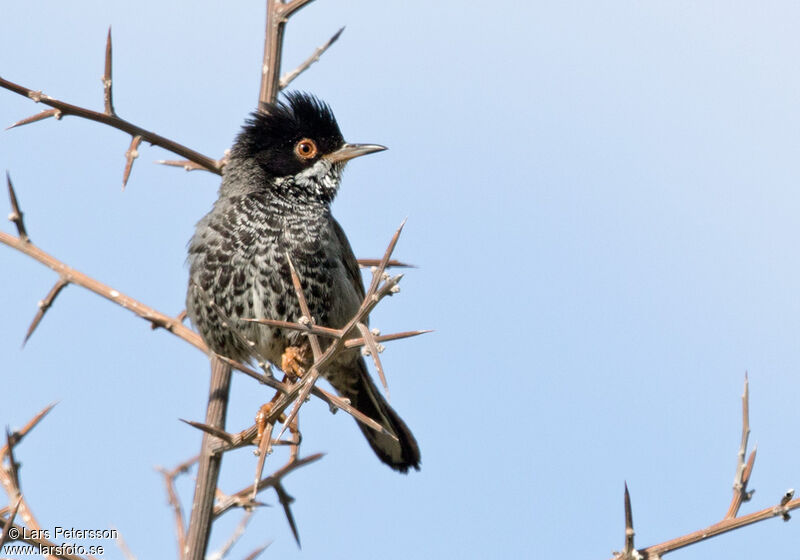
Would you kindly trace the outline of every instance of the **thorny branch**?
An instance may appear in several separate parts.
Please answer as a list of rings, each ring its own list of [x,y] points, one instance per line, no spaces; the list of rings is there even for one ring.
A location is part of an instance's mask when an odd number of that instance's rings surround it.
[[[705,528],[637,551],[633,545],[634,534],[629,492],[626,483],[625,490],[625,516],[626,520],[625,545],[623,552],[615,554],[613,560],[658,560],[665,554],[749,525],[775,517],[781,517],[785,522],[790,519],[790,511],[800,508],[800,498],[794,498],[794,490],[790,489],[781,498],[777,504],[753,513],[737,517],[738,511],[742,503],[749,500],[754,492],[746,490],[755,459],[755,448],[751,453],[746,464],[744,460],[750,431],[749,424],[749,383],[745,375],[745,384],[742,399],[742,442],[738,453],[737,472],[734,484],[734,495],[726,516],[719,522]]]
[[[742,431],[740,447],[737,456],[737,467],[733,487],[733,497],[727,513],[725,519],[735,518],[743,502],[750,501],[754,491],[747,491],[747,486],[754,464],[756,456],[757,446],[752,450],[746,464],[744,459],[746,454],[748,441],[750,433],[749,418],[749,381],[746,373],[745,378],[744,391],[742,397]]]
[[[25,231],[15,192],[9,179],[8,184],[10,196],[14,210],[11,217],[17,226],[19,237],[0,231],[0,242],[29,256],[58,273],[59,279],[54,287],[42,301],[38,312],[26,335],[27,341],[60,291],[69,284],[79,285],[133,312],[156,326],[161,327],[206,353],[207,349],[200,336],[176,319],[165,315],[74,269],[34,245],[27,236],[21,237]],[[19,215],[19,222],[13,219],[14,215]]]
[[[54,108],[40,113],[17,122],[8,128],[12,128],[32,123],[50,117],[60,119],[65,116],[75,116],[101,123],[125,132],[133,136],[139,136],[152,145],[158,146],[184,157],[189,160],[214,173],[221,174],[222,164],[183,145],[152,132],[119,117],[115,114],[108,114],[95,111],[64,102],[43,93],[12,82],[0,77],[0,87],[11,91]]]
[[[214,160],[179,143],[143,128],[119,117],[113,106],[112,71],[112,50],[111,31],[109,27],[105,52],[104,74],[102,79],[104,94],[104,111],[100,112],[68,103],[0,77],[0,87],[28,98],[37,103],[42,103],[53,108],[16,122],[7,128],[9,129],[33,123],[51,117],[59,119],[65,116],[75,116],[104,124],[130,134],[133,140],[126,156],[126,166],[123,178],[123,188],[127,182],[133,160],[136,156],[136,148],[143,139],[152,145],[159,146],[185,158],[201,168],[220,175],[224,163],[220,160]]]
[[[297,413],[309,394],[315,394],[335,408],[343,408],[366,423],[346,402],[315,387],[314,383],[328,360],[343,348],[366,347],[382,374],[378,355],[380,342],[417,335],[425,331],[378,336],[367,330],[364,321],[369,312],[381,298],[392,294],[401,276],[383,277],[386,266],[407,266],[389,259],[399,233],[399,229],[384,259],[359,261],[362,266],[374,267],[373,280],[361,309],[346,327],[337,331],[314,325],[308,314],[304,323],[280,325],[306,333],[316,351],[310,371],[316,373],[292,384],[283,383],[240,364],[221,358],[225,362],[279,391],[281,406],[275,406],[273,422],[279,420],[281,411],[294,401],[295,405],[289,417],[283,420],[284,430],[291,429]],[[104,109],[102,113],[72,105],[1,78],[0,86],[53,108],[14,123],[11,128],[53,117],[72,115],[102,123],[130,134],[132,141],[126,153],[123,187],[127,181],[142,141],[162,147],[188,160],[164,163],[220,173],[225,160],[214,160],[118,117],[113,106],[111,33],[109,28],[103,80]],[[625,549],[617,558],[659,558],[667,553],[709,538],[776,516],[789,520],[789,512],[800,507],[800,498],[793,499],[793,491],[788,491],[776,505],[737,518],[739,507],[753,495],[747,488],[754,464],[756,449],[744,462],[749,434],[748,387],[746,382],[743,398],[743,425],[732,501],[723,520],[704,529],[637,551],[634,547],[633,517],[627,484],[625,490]],[[9,177],[7,181],[12,211],[9,217],[17,229],[17,238],[0,231],[0,242],[28,255],[57,272],[60,278],[44,299],[26,335],[28,339],[63,288],[72,283],[88,289],[132,311],[156,327],[161,327],[205,352],[207,348],[195,333],[182,325],[181,320],[164,315],[69,267],[30,243],[12,184]],[[267,28],[261,90],[259,100],[263,103],[274,99],[277,92],[310,66],[339,37],[341,30],[296,69],[279,79],[281,48],[285,23],[291,15],[311,0],[268,0]],[[0,480],[13,505],[0,511],[3,529],[0,535],[0,548],[7,540],[10,527],[21,529],[14,521],[18,516],[28,528],[40,528],[19,488],[18,464],[14,457],[14,447],[51,409],[52,405],[41,412],[20,431],[7,434],[5,447],[0,448]],[[258,481],[257,490],[274,487],[292,530],[299,543],[299,536],[288,504],[292,501],[282,485],[282,478],[294,470],[319,459],[323,455],[317,454],[301,459],[297,457],[299,439],[291,440],[292,452],[289,462],[272,475]],[[163,471],[171,505],[174,511],[179,544],[185,544],[183,515],[173,481],[195,462],[194,457],[171,471]],[[234,436],[218,428],[192,423],[220,440],[213,448],[215,454],[246,445],[253,440],[254,427]],[[221,496],[213,510],[214,518],[234,507],[251,507],[255,504],[249,486],[231,496]],[[334,339],[325,352],[315,342],[318,336]],[[53,545],[46,541],[27,539],[28,544]],[[254,558],[263,551],[264,547],[253,552],[248,558]],[[277,326],[278,322],[264,320],[264,324]],[[267,438],[274,444],[283,443],[280,439]],[[302,291],[298,290],[298,298],[303,299]],[[62,558],[80,558],[67,555]]]
[[[118,530],[116,541],[118,547],[126,560],[137,560],[135,556],[120,532]]]
[[[11,512],[2,527],[2,530],[0,530],[0,550],[1,550],[10,537],[9,530],[13,525],[21,503],[22,501],[22,495],[17,496],[17,497],[13,507],[11,508]]]
[[[183,550],[185,546],[185,525],[183,511],[177,492],[175,485],[176,480],[181,474],[186,474],[193,465],[199,460],[199,456],[194,456],[180,464],[171,470],[160,467],[157,469],[163,476],[169,504],[173,511],[175,522],[178,550]]]
[[[367,336],[352,340],[349,335],[360,333],[359,325],[364,325],[367,316],[382,299],[399,291],[397,284],[403,275],[392,277],[384,273],[403,228],[402,224],[393,237],[384,256],[373,271],[373,279],[361,305],[354,317],[341,330],[316,326],[309,310],[298,276],[290,258],[289,263],[294,287],[302,313],[299,323],[279,322],[284,326],[302,332],[308,337],[315,360],[298,381],[290,385],[288,391],[277,393],[262,421],[265,426],[259,447],[259,460],[256,472],[256,482],[220,503],[226,506],[220,510],[215,509],[215,514],[230,507],[250,508],[257,504],[255,497],[258,492],[268,486],[274,487],[296,539],[299,545],[299,534],[290,509],[291,499],[280,482],[281,473],[287,474],[307,459],[297,459],[297,448],[299,444],[299,433],[296,427],[296,420],[300,408],[314,388],[314,383],[327,365],[343,350],[348,347],[347,342],[355,342],[352,346],[369,345],[368,337],[378,338],[367,330]],[[259,431],[256,425],[238,434],[230,434],[213,425],[194,422],[186,422],[218,440],[211,449],[211,453],[220,453],[250,443]],[[292,431],[292,455],[282,470],[275,474],[259,481],[262,466],[271,445],[282,443],[280,439],[286,429]],[[396,437],[371,419],[366,419],[370,427],[390,436]],[[419,331],[386,336],[385,340],[403,338],[423,333]],[[317,336],[323,336],[334,339],[323,352]],[[272,438],[273,426],[280,421],[284,427],[276,439]],[[277,321],[249,319],[254,322],[272,325]],[[284,416],[283,412],[294,401],[294,405],[288,416]],[[373,346],[377,355],[377,343],[373,340]]]
[[[318,453],[290,462],[285,465],[270,476],[263,478],[258,484],[259,491],[279,484],[284,477],[299,468],[317,461],[323,457],[324,453]],[[214,516],[218,517],[233,508],[252,504],[251,495],[251,486],[249,485],[238,492],[219,501],[214,509]]]
[[[379,264],[373,271],[372,280],[360,307],[358,311],[341,330],[341,337],[334,340],[322,354],[315,353],[314,362],[306,373],[286,394],[282,395],[274,407],[273,412],[275,418],[282,413],[291,401],[295,401],[294,407],[287,417],[283,428],[278,437],[280,438],[287,427],[292,421],[307,398],[322,370],[344,347],[344,338],[361,323],[384,297],[399,292],[398,284],[403,275],[399,274],[393,277],[385,275],[385,269],[405,224],[405,220],[395,233],[391,240],[383,258]],[[293,266],[291,268],[297,296],[303,306],[304,297]],[[379,427],[378,431],[394,438],[396,437],[383,427]],[[304,317],[307,313],[307,306],[304,310]]]
[[[49,550],[56,549],[59,545],[47,539],[31,537],[25,535],[24,531],[26,528],[30,534],[43,534],[34,531],[29,527],[25,527],[12,523],[9,528],[9,530],[13,529],[16,533],[20,535],[16,540],[39,548],[45,547]],[[56,555],[46,555],[46,558],[51,559],[74,560],[93,560],[93,557],[86,557],[64,553]],[[1,514],[0,516],[0,522],[8,521]]]
[[[192,513],[190,520],[185,551],[185,560],[200,560],[204,557],[207,546],[214,496],[222,453],[214,450],[214,436],[206,432],[203,441]],[[262,66],[262,76],[259,94],[259,109],[263,110],[266,105],[275,101],[279,90],[283,36],[286,23],[291,15],[312,0],[267,0],[265,42]],[[215,413],[213,399],[228,401],[231,368],[218,358],[212,357],[212,385],[205,425],[213,429],[225,429],[225,406],[218,406]],[[257,477],[261,477],[261,470],[271,443],[272,428],[281,411],[275,417],[266,419],[269,429],[259,446],[261,452],[258,463]],[[294,535],[299,542],[295,524],[290,511],[284,502],[284,493],[276,487]],[[290,417],[284,425],[284,429],[295,420]],[[296,455],[292,455],[291,464],[296,461]],[[258,492],[258,484],[255,485],[254,494]],[[312,345],[316,343],[316,338],[312,336]],[[281,403],[282,395],[276,400]],[[314,388],[312,382],[308,389]]]
[[[234,368],[275,389],[278,405],[269,419],[273,426],[277,420],[283,423],[283,429],[275,440],[267,433],[262,462],[271,445],[289,445],[289,461],[269,477],[257,479],[252,489],[248,487],[228,497],[218,493],[218,504],[212,510],[215,518],[236,505],[248,509],[256,505],[255,494],[269,487],[274,488],[298,545],[299,535],[290,507],[293,500],[283,485],[283,478],[294,470],[322,458],[322,454],[299,458],[300,433],[297,422],[298,410],[311,394],[326,400],[332,411],[341,408],[371,428],[388,433],[376,422],[353,408],[349,402],[316,387],[315,382],[327,363],[342,349],[360,347],[374,359],[385,388],[386,382],[378,354],[382,349],[381,342],[415,336],[429,331],[414,331],[381,336],[366,329],[366,317],[381,299],[396,292],[401,275],[390,277],[383,272],[388,266],[404,267],[409,265],[389,259],[400,234],[398,229],[383,259],[360,260],[359,265],[373,267],[373,280],[361,308],[345,328],[333,333],[323,327],[316,327],[306,305],[302,323],[288,324],[288,328],[303,330],[311,345],[314,358],[309,374],[296,383],[276,381],[266,365],[264,374],[221,356],[212,356],[222,369]],[[59,119],[68,114],[106,124],[131,135],[131,142],[125,154],[126,163],[123,174],[123,188],[127,183],[142,141],[161,147],[187,159],[161,163],[211,171],[220,175],[226,159],[215,160],[118,117],[113,103],[112,40],[110,27],[107,37],[103,78],[104,112],[99,112],[65,102],[0,77],[1,87],[53,108],[18,121],[8,128],[21,126],[52,117]],[[12,210],[10,218],[17,228],[18,237],[0,232],[0,242],[29,256],[58,273],[56,284],[39,304],[39,308],[25,336],[28,340],[63,289],[70,284],[81,286],[133,312],[151,323],[154,328],[161,327],[205,352],[209,351],[198,335],[183,325],[183,315],[174,318],[161,313],[68,266],[35,246],[29,239],[10,177],[7,181]],[[182,508],[175,487],[175,479],[200,460],[197,488],[208,487],[212,502],[217,474],[203,475],[205,456],[218,464],[222,453],[253,442],[254,427],[233,435],[224,431],[224,409],[220,418],[207,417],[206,424],[188,422],[206,433],[203,456],[192,458],[171,471],[161,470],[174,516],[179,547],[186,558],[200,558],[205,554],[209,526],[197,531],[193,515],[187,532]],[[279,78],[284,27],[289,17],[312,0],[268,0],[267,28],[259,105],[274,101],[278,92],[313,64],[341,35],[343,27],[294,70]],[[3,481],[10,498],[15,495],[14,507],[1,510],[9,516],[4,520],[5,529],[0,538],[4,540],[18,515],[29,528],[38,527],[19,489],[17,466],[13,456],[13,446],[50,409],[47,408],[21,433],[9,434],[2,456],[10,464],[3,472]],[[293,270],[296,291],[301,304],[305,303],[298,276]],[[317,336],[334,339],[323,352]],[[224,555],[236,539],[235,534],[218,555]],[[287,419],[281,412],[293,402],[294,406]],[[264,550],[266,546],[254,551],[248,558],[255,558]],[[287,428],[292,436],[287,440],[280,439]]]
[[[55,406],[54,402],[46,407],[37,414],[20,430],[13,432],[6,431],[6,443],[0,450],[0,483],[9,498],[9,503],[15,503],[8,517],[0,517],[0,522],[4,526],[2,541],[20,540],[29,544],[50,546],[54,544],[41,539],[28,539],[22,533],[21,528],[13,522],[18,516],[28,530],[41,530],[42,527],[34,516],[30,507],[22,493],[19,475],[19,463],[15,460],[14,449],[39,423]],[[65,558],[76,559],[81,557],[68,555],[60,556],[47,555],[47,558]],[[18,538],[12,539],[9,531],[13,528],[17,529]]]
[[[284,89],[303,72],[309,68],[313,64],[318,61],[323,54],[339,39],[345,28],[342,27],[325,43],[316,49],[313,54],[295,69],[281,76],[279,83],[279,89]]]
[[[291,0],[287,2],[280,0],[267,0],[265,40],[259,96],[259,103],[261,107],[275,100],[280,89],[279,84],[284,30],[289,18],[297,11],[313,0]]]
[[[245,512],[240,521],[229,538],[218,551],[213,552],[209,556],[209,560],[221,560],[227,556],[233,547],[244,534],[246,528],[253,515],[253,510],[245,511]]]
[[[172,317],[156,310],[133,298],[73,268],[37,247],[28,238],[16,237],[0,230],[0,242],[30,257],[58,273],[59,278],[54,287],[41,302],[38,310],[26,334],[26,341],[31,336],[52,304],[56,296],[66,285],[73,284],[89,290],[105,299],[130,311],[149,322],[155,328],[161,328],[190,344],[204,353],[208,353],[208,349],[198,334],[184,325],[180,317]],[[256,371],[246,365],[226,358],[220,357],[235,369],[265,385],[282,392],[287,392],[290,388],[271,376]],[[349,405],[346,401],[331,393],[315,387],[313,394],[324,401],[333,409],[342,409],[364,423],[366,418]],[[20,232],[25,231],[15,192],[9,179],[9,194],[14,212],[10,216]],[[385,341],[412,336],[417,333],[400,333],[386,336]],[[348,341],[348,348],[358,340]],[[379,341],[385,340],[379,337]]]

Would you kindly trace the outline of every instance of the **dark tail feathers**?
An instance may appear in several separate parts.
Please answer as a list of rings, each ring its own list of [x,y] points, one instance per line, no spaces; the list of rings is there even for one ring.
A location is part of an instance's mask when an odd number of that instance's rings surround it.
[[[364,360],[360,358],[356,367],[359,373],[359,380],[357,384],[347,383],[347,388],[336,387],[342,396],[349,399],[352,405],[361,412],[379,423],[390,432],[397,436],[398,441],[357,421],[368,442],[380,460],[396,470],[406,474],[411,467],[419,471],[420,465],[420,452],[416,441],[410,430],[396,412],[392,409],[369,376]]]

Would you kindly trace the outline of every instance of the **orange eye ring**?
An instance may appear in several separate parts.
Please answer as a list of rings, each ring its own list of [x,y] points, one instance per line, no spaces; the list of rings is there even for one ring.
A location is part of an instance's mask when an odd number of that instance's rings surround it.
[[[304,138],[297,142],[294,148],[295,155],[302,160],[308,160],[312,159],[317,155],[318,151],[317,145],[312,139]]]

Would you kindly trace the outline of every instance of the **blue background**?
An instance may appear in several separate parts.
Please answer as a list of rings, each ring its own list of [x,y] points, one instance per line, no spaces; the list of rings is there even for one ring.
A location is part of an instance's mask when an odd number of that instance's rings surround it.
[[[287,29],[284,70],[292,68],[344,24],[343,38],[294,87],[314,92],[330,103],[348,140],[389,145],[390,150],[350,164],[334,209],[359,257],[378,257],[402,218],[409,218],[396,255],[420,267],[405,274],[400,295],[383,303],[371,319],[384,332],[433,327],[433,335],[390,344],[383,356],[394,405],[413,429],[422,447],[423,471],[403,477],[378,464],[351,419],[314,400],[302,412],[303,454],[326,451],[326,458],[286,479],[304,547],[298,551],[279,507],[266,508],[256,516],[233,559],[272,539],[267,558],[606,557],[623,546],[623,480],[631,486],[638,547],[653,544],[719,521],[728,507],[740,434],[740,398],[745,371],[750,372],[753,437],[760,451],[751,483],[757,492],[742,513],[771,506],[800,479],[799,410],[800,328],[799,182],[800,9],[795,2],[454,2],[390,3],[320,0],[294,16]],[[17,450],[25,495],[44,527],[118,528],[139,558],[175,558],[173,522],[156,464],[170,467],[198,452],[200,434],[177,419],[203,419],[208,377],[206,356],[118,307],[72,285],[64,291],[24,350],[19,345],[40,300],[57,276],[16,251],[0,247],[0,422],[19,427],[51,400],[61,403]],[[0,76],[68,101],[102,110],[102,69],[107,25],[113,25],[115,105],[120,116],[218,158],[256,104],[263,40],[264,2],[75,2],[0,5]],[[143,144],[126,192],[120,192],[127,135],[71,116],[0,133],[0,169],[10,169],[33,241],[66,263],[168,314],[182,311],[186,280],[185,251],[194,226],[216,197],[219,177],[151,164],[172,154]],[[681,559],[783,555],[798,546],[798,523],[774,520],[676,553]],[[272,395],[242,376],[236,376],[228,425],[231,432],[250,425],[258,406]],[[225,457],[221,488],[234,492],[251,482],[256,458],[247,450]],[[43,108],[9,92],[0,90],[0,124],[6,126]],[[240,514],[229,512],[217,526],[211,548],[225,541]],[[123,557],[111,541],[104,541],[110,559]],[[179,488],[188,499],[193,481],[184,476]]]

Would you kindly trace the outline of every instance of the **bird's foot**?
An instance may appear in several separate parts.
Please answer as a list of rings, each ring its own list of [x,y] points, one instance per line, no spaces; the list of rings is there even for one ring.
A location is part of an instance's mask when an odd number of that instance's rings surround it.
[[[301,346],[288,346],[282,355],[281,360],[281,370],[286,374],[295,379],[303,376],[307,370],[309,364],[309,354],[307,345]]]

